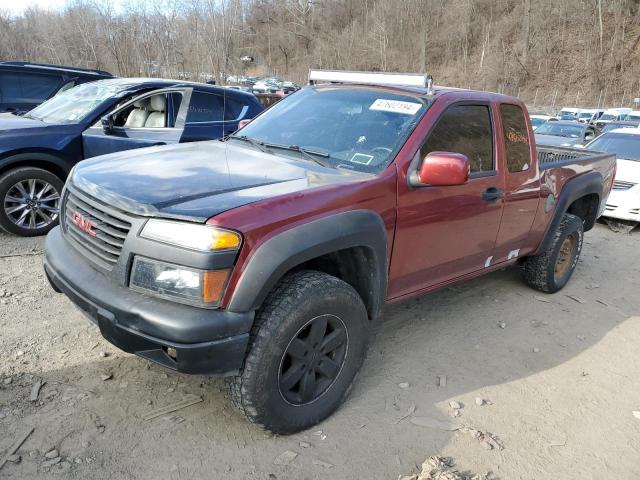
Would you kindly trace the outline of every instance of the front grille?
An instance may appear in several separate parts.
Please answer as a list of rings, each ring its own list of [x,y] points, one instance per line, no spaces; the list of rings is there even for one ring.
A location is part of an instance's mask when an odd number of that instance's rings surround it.
[[[615,190],[622,191],[627,190],[635,186],[637,184],[633,182],[631,182],[616,180],[613,184],[613,190]]]
[[[612,211],[618,208],[618,206],[617,205],[607,204],[605,206],[605,211]]]
[[[63,209],[62,222],[63,230],[70,242],[75,248],[92,261],[110,271],[117,262],[131,225],[130,221],[123,215],[109,210],[98,202],[84,195],[77,194],[72,191],[68,190],[63,201],[62,211]],[[90,222],[95,236],[89,234],[73,221],[75,212],[81,215],[85,221]]]

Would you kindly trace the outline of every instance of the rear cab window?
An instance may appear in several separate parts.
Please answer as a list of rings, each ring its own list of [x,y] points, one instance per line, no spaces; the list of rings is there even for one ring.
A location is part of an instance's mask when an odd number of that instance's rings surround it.
[[[432,152],[438,151],[464,154],[469,159],[470,177],[487,176],[495,173],[493,135],[490,109],[488,105],[464,105],[453,105],[444,112],[428,135],[426,140],[421,149],[421,158]]]
[[[519,106],[511,104],[501,104],[500,109],[502,120],[502,125],[505,148],[507,168],[509,173],[521,172],[530,169],[530,155],[529,132],[522,109]]]

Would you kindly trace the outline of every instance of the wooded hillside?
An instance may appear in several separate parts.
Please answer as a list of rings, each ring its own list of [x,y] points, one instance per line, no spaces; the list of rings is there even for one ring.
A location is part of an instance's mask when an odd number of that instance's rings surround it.
[[[60,13],[31,9],[15,19],[0,11],[0,58],[26,60],[95,67],[125,76],[186,76],[198,81],[212,74],[218,79],[237,73],[268,73],[305,83],[309,67],[417,72],[422,70],[433,74],[438,84],[494,90],[518,96],[535,105],[565,104],[618,106],[632,104],[633,97],[640,97],[640,0],[220,0],[156,0],[130,3],[116,8],[105,1],[76,0]],[[239,59],[247,54],[256,60],[248,66]]]

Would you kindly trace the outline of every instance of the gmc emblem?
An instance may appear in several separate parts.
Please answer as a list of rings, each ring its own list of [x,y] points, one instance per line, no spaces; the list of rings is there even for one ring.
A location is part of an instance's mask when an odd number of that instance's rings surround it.
[[[84,217],[81,213],[77,211],[73,211],[72,216],[72,223],[76,225],[83,231],[94,238],[97,234],[93,229],[96,225],[96,223]]]

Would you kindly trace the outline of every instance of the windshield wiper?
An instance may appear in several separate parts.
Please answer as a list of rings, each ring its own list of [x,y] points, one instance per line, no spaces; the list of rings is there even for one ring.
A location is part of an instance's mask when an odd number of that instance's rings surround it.
[[[265,143],[264,146],[271,148],[283,149],[300,153],[306,158],[314,162],[323,167],[327,167],[329,166],[315,157],[331,158],[328,153],[303,148],[297,145],[293,145],[275,144]]]
[[[227,138],[230,139],[235,139],[243,141],[259,149],[263,152],[266,153],[270,153],[268,149],[264,143],[255,140],[245,135],[241,135],[237,136],[236,135],[232,135]]]

